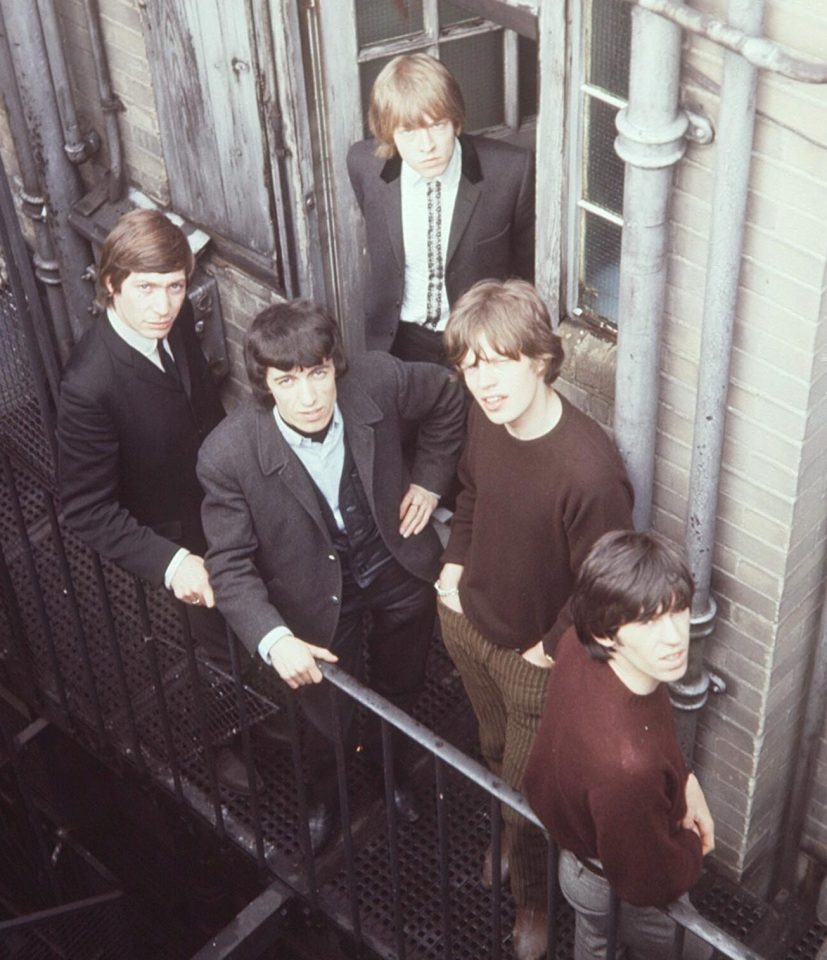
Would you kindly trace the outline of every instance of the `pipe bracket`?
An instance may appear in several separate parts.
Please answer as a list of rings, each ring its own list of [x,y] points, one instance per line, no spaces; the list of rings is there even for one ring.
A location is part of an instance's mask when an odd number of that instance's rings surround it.
[[[78,143],[72,144],[68,143],[64,144],[64,150],[70,162],[75,165],[81,164],[97,153],[101,147],[101,139],[98,133],[94,130],[90,130]]]
[[[684,110],[688,120],[688,126],[685,135],[687,140],[699,145],[709,145],[714,141],[715,133],[711,119],[704,114],[687,109]]]

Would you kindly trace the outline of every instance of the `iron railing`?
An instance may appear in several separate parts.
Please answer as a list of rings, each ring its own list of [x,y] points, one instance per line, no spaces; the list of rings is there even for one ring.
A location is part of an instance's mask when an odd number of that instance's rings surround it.
[[[216,669],[199,652],[181,605],[97,557],[62,526],[50,489],[5,454],[0,454],[0,614],[9,643],[0,664],[0,681],[22,692],[31,705],[106,762],[129,760],[139,775],[155,781],[258,863],[263,881],[275,878],[380,956],[399,958],[509,957],[514,905],[496,868],[490,892],[479,885],[480,856],[490,842],[497,867],[501,840],[500,804],[507,804],[537,824],[525,800],[472,758],[476,732],[456,673],[442,650],[434,649],[425,694],[413,718],[332,664],[323,667],[335,711],[346,696],[358,703],[357,724],[373,715],[381,718],[384,782],[376,791],[359,754],[346,757],[343,741],[336,743],[342,837],[319,856],[311,854],[304,783],[304,721],[295,696],[269,670],[251,686],[244,683],[249,657],[231,637],[231,673]],[[398,820],[392,802],[393,728],[413,744],[412,778],[423,802],[423,817],[415,826]],[[744,960],[758,956],[691,909],[679,904],[668,908],[680,931],[690,929],[725,956]],[[214,747],[232,738],[241,743],[253,788],[249,797],[232,794],[218,781]],[[556,893],[556,852],[549,846],[549,956],[566,956],[573,935],[571,913]],[[264,723],[281,727],[281,743],[260,736]],[[258,790],[254,769],[263,777]]]

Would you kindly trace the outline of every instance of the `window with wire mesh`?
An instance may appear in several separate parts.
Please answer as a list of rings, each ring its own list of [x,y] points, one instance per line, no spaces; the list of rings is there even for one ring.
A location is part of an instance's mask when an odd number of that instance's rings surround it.
[[[579,133],[580,153],[572,186],[572,226],[575,243],[570,265],[570,284],[569,305],[579,314],[605,328],[616,328],[618,319],[619,279],[624,173],[624,165],[614,150],[615,120],[628,95],[629,59],[631,32],[631,6],[614,0],[590,0],[584,7],[580,80],[576,90],[574,107]]]
[[[355,7],[359,52],[361,99],[367,137],[367,107],[374,80],[385,64],[400,52],[424,51],[438,57],[456,76],[466,102],[466,129],[470,132],[516,132],[533,122],[537,113],[537,43],[506,29],[472,10],[473,2],[461,5],[442,0],[358,0]]]

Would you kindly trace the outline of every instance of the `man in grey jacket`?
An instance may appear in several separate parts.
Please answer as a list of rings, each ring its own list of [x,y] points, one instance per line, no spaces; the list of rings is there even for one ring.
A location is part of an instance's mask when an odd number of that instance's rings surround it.
[[[336,324],[323,309],[307,300],[270,306],[255,318],[245,343],[245,359],[254,399],[231,415],[207,440],[199,453],[198,476],[206,492],[202,517],[209,545],[206,560],[219,609],[252,655],[260,657],[299,693],[310,725],[311,840],[317,850],[332,831],[335,770],[330,743],[333,721],[317,660],[334,661],[358,677],[364,676],[363,627],[366,612],[373,622],[368,638],[372,688],[407,710],[421,691],[434,616],[433,586],[441,546],[429,518],[453,475],[463,436],[463,401],[460,388],[445,370],[430,364],[404,364],[385,354],[372,354],[347,364]],[[409,471],[401,452],[402,421],[419,423],[418,447]],[[396,805],[410,821],[418,817],[410,793],[397,776]],[[353,708],[343,703],[342,728],[347,732]]]

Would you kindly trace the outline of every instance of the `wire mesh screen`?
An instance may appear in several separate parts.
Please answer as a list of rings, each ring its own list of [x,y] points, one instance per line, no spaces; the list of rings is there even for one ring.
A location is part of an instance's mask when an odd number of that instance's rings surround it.
[[[22,324],[28,321],[24,313],[25,307],[17,304],[10,288],[0,281],[0,442],[5,450],[24,462],[45,482],[54,488],[54,466],[51,448],[48,441],[43,416],[38,402],[31,360]]]
[[[591,0],[585,20],[583,43],[583,81],[580,101],[582,140],[581,145],[578,226],[580,243],[578,304],[585,315],[612,325],[618,322],[618,283],[620,260],[620,219],[623,207],[624,165],[614,151],[617,113],[628,93],[631,28],[631,6],[608,0]]]
[[[79,903],[6,923],[0,923],[0,957],[24,960],[118,960],[135,955],[125,921],[122,896]]]

